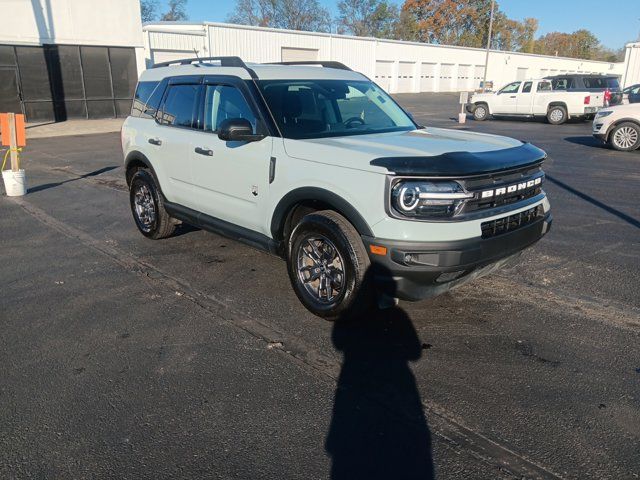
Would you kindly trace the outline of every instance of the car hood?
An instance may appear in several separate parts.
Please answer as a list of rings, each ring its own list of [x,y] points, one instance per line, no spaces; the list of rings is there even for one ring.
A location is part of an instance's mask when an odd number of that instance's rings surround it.
[[[612,110],[615,114],[623,116],[623,115],[627,115],[640,116],[640,103],[631,103],[629,104],[623,104],[605,108],[600,111],[607,111]]]
[[[543,151],[514,139],[506,137],[440,128],[426,128],[412,131],[300,140],[284,139],[286,153],[293,157],[337,166],[386,174],[390,172],[411,175],[465,175],[478,174],[526,165],[542,159],[546,156]]]

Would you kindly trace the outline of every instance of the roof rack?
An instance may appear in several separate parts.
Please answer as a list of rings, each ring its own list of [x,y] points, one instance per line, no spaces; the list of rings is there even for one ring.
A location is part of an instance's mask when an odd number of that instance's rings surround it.
[[[156,68],[165,67],[173,65],[189,65],[195,63],[204,63],[210,61],[220,61],[220,66],[225,67],[231,67],[248,68],[242,59],[236,56],[221,56],[217,57],[201,57],[182,59],[158,63],[153,65],[152,68]]]
[[[352,71],[349,67],[340,62],[334,61],[288,61],[284,62],[271,62],[268,64],[277,65],[289,65],[293,66],[298,65],[319,65],[325,68],[331,68]]]

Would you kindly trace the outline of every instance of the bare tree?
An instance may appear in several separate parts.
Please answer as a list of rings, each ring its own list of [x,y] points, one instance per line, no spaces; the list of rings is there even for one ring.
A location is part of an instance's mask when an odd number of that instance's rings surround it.
[[[141,0],[140,4],[141,14],[141,19],[143,23],[147,22],[151,22],[157,20],[158,12],[157,13],[158,7],[158,0]]]
[[[331,17],[329,12],[319,4],[318,0],[237,0],[234,12],[227,17],[229,22],[249,25],[307,31],[318,31],[323,32],[330,31],[331,23]]]
[[[184,21],[188,19],[188,16],[186,12],[186,6],[187,0],[169,0],[168,4],[169,10],[161,16],[161,21]]]
[[[237,0],[235,10],[228,16],[227,21],[231,23],[256,26],[269,27],[275,26],[278,10],[277,6],[278,0]]]
[[[349,33],[358,36],[367,36],[383,38],[390,38],[395,36],[395,32],[399,21],[399,12],[397,7],[386,0],[342,0],[338,2],[339,17],[338,19],[340,32]]]

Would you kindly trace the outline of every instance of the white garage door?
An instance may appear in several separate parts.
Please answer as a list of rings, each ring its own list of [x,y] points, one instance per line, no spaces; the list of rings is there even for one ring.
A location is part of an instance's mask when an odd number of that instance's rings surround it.
[[[457,89],[461,91],[468,90],[471,85],[470,80],[471,82],[471,74],[472,66],[470,65],[460,64],[458,67],[458,76]]]
[[[435,75],[436,63],[422,63],[421,67],[420,90],[422,92],[431,92],[435,91]]]
[[[481,83],[482,83],[484,79],[485,67],[484,65],[475,65],[474,75],[473,88],[476,89],[481,87]]]
[[[401,93],[412,92],[414,83],[414,62],[399,62],[397,88],[397,92]]]
[[[454,83],[453,74],[454,64],[441,64],[440,83],[440,91],[445,92],[453,91],[453,87]]]
[[[393,70],[393,62],[389,61],[376,61],[375,82],[382,88],[388,92],[390,88]]]
[[[309,49],[286,47],[282,47],[281,52],[281,61],[284,62],[309,61],[318,61],[318,49]]]

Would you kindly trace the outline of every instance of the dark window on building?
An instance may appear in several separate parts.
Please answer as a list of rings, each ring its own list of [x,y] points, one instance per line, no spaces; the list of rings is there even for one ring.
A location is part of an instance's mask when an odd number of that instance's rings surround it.
[[[190,128],[194,126],[194,121],[196,106],[196,100],[198,96],[199,85],[174,85],[169,87],[164,102],[159,120],[161,124]]]
[[[41,47],[36,47],[18,46],[16,51],[20,75],[23,98],[26,102],[31,101],[35,101],[52,100],[52,95],[48,69],[45,54],[45,50]]]
[[[113,84],[114,98],[131,98],[131,91],[134,91],[137,81],[137,71],[135,57],[132,50],[127,48],[109,48],[109,54],[111,65],[111,72]]]
[[[0,45],[0,66],[14,66],[16,65],[14,52],[14,48],[11,46],[4,46]]]
[[[108,49],[104,47],[91,47],[81,46],[81,56],[83,65],[86,94],[87,99],[96,99],[113,98],[111,84]]]
[[[101,118],[119,116],[125,116],[129,114],[137,77],[135,49],[120,47],[102,47],[67,45],[22,46],[0,45],[0,66],[3,70],[2,81],[10,83],[12,73],[5,70],[12,69],[16,74],[17,86],[11,87],[13,99],[23,109],[28,121],[58,121],[70,118]],[[19,108],[3,107],[19,111]]]

